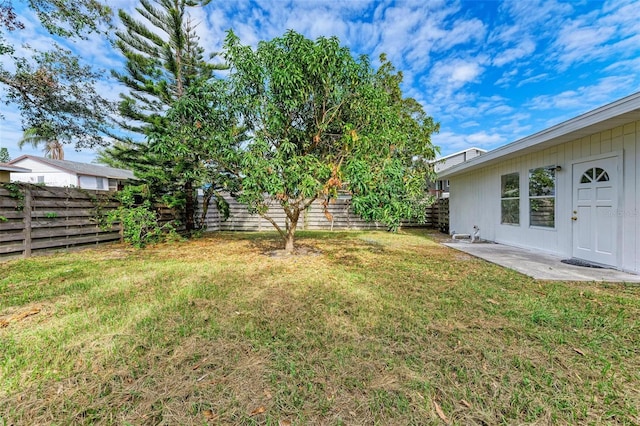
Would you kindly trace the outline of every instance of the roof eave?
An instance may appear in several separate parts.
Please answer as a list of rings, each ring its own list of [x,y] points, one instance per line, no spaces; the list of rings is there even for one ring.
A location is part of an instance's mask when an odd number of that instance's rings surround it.
[[[529,152],[554,146],[611,128],[627,124],[640,119],[640,92],[629,96],[586,113],[544,130],[491,151],[483,155],[447,169],[438,174],[438,178],[446,178],[492,165],[506,159],[526,154]]]

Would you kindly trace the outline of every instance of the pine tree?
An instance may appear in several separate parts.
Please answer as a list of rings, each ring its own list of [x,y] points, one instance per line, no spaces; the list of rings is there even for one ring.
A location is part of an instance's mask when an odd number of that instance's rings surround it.
[[[119,107],[121,116],[125,118],[120,124],[123,129],[136,135],[120,139],[119,143],[104,151],[102,157],[111,158],[111,162],[133,169],[136,175],[148,184],[152,193],[182,212],[187,231],[195,230],[196,188],[200,183],[196,181],[193,170],[202,167],[203,160],[197,152],[168,154],[158,151],[153,139],[159,134],[166,134],[171,127],[165,113],[193,87],[213,79],[215,70],[223,68],[204,61],[204,49],[199,46],[195,28],[187,13],[188,8],[208,3],[203,1],[179,0],[157,0],[155,4],[148,0],[141,0],[141,6],[136,9],[145,20],[137,20],[122,10],[118,14],[126,30],[116,33],[116,47],[126,57],[126,68],[124,72],[113,71],[113,75],[131,90],[128,95],[123,95]]]

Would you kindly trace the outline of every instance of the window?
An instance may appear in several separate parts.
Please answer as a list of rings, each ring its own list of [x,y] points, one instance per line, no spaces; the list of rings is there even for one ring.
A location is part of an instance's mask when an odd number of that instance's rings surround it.
[[[520,221],[520,211],[519,204],[520,200],[519,189],[519,173],[512,173],[501,176],[501,223],[504,224],[519,225]]]
[[[37,182],[40,183],[44,183],[45,181],[45,176],[37,176]]]
[[[449,180],[438,180],[436,183],[436,190],[441,191],[448,191],[449,187]]]
[[[104,189],[104,185],[103,178],[101,177],[96,177],[96,188],[100,190]]]
[[[607,172],[601,168],[596,167],[588,169],[582,176],[580,183],[602,182],[606,182],[610,180]]]
[[[530,217],[530,226],[555,228],[555,167],[543,167],[529,170],[529,195]]]

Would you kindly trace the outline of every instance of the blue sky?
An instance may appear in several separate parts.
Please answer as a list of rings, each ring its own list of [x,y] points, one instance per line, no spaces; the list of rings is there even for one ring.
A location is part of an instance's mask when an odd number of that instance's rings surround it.
[[[422,103],[428,113],[441,123],[441,132],[433,137],[433,142],[441,148],[441,156],[472,147],[490,150],[531,134],[640,90],[640,1],[469,1],[401,0],[395,1],[375,0],[224,0],[190,11],[204,48],[211,52],[220,51],[226,30],[233,29],[245,44],[256,45],[258,41],[271,39],[291,28],[313,39],[322,36],[337,36],[355,55],[368,54],[377,63],[378,55],[385,53],[395,66],[405,74],[404,93]],[[122,59],[104,42],[95,38],[70,45],[89,62],[104,70],[122,68]],[[0,146],[8,148],[13,159],[24,153],[40,154],[32,149],[17,150],[17,141],[21,135],[19,116],[14,109],[3,106],[5,120],[0,122]],[[37,21],[28,11],[20,17],[28,25],[24,31],[10,35],[17,42],[27,42],[35,47],[46,47],[52,40],[38,28]],[[114,99],[123,89],[109,79],[105,70],[105,79],[100,85],[102,93]],[[90,151],[77,152],[69,145],[65,158],[78,161],[92,161],[94,153]],[[108,2],[114,9],[122,8],[133,14],[137,1],[113,0]]]

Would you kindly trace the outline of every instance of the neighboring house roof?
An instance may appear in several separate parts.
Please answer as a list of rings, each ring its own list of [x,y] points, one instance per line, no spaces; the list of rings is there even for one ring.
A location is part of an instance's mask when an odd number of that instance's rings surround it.
[[[31,172],[31,170],[26,168],[18,167],[3,163],[0,163],[0,171],[5,171],[17,173],[27,173]]]
[[[478,156],[486,153],[487,151],[476,147],[472,147],[434,160],[428,162],[433,165],[434,169],[437,174],[458,164],[463,163],[472,159]]]
[[[631,95],[534,134],[501,147],[463,163],[447,169],[438,174],[440,179],[492,165],[504,160],[554,146],[599,132],[640,120],[640,91]]]
[[[475,147],[471,147],[452,154],[450,154],[446,156],[437,158],[433,160],[430,160],[429,163],[436,163],[446,161],[446,160],[451,158],[456,157],[465,153],[474,151],[478,151],[482,153],[486,153],[487,151],[483,149]]]
[[[104,177],[115,179],[135,179],[133,172],[129,170],[114,168],[92,164],[65,160],[57,160],[29,155],[24,155],[9,162],[10,165],[14,164],[26,159],[30,159],[73,174]]]

